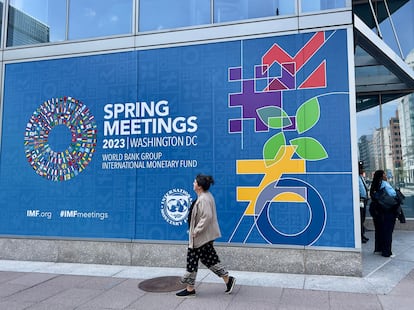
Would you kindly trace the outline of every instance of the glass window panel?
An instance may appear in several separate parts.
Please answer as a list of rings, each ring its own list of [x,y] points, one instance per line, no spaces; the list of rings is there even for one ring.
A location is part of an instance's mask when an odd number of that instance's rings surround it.
[[[399,137],[393,139],[394,144],[388,157],[391,157],[392,161],[387,165],[387,169],[391,170],[393,185],[400,188],[406,198],[402,207],[406,217],[414,217],[414,134],[414,95],[412,94],[397,100],[398,104],[398,129]],[[390,19],[384,20],[380,25],[381,32],[384,40],[394,51],[397,55],[401,57],[414,69],[414,1],[410,0],[399,9],[393,13],[392,18],[398,40],[395,37]],[[382,121],[386,124],[387,117]],[[400,47],[398,46],[399,41]]]
[[[31,44],[35,44],[61,41],[65,39],[66,11],[66,0],[11,0],[8,13],[9,17],[7,35],[7,46],[15,46]]]
[[[394,101],[366,110],[357,113],[357,128],[359,143],[358,147],[360,160],[364,161],[364,165],[367,179],[371,179],[372,174],[379,169],[388,170],[392,179],[394,164],[392,158],[392,134],[390,126],[390,123],[393,118],[396,118],[398,106],[397,102]]]
[[[394,51],[397,55],[403,58],[406,58],[410,51],[414,51],[414,0],[411,0],[399,9],[392,14],[392,20],[398,40],[396,38],[393,31],[391,21],[389,18],[385,19],[380,25],[380,28],[383,39]],[[401,49],[403,55],[401,56],[400,49],[398,45],[399,42]]]
[[[139,0],[139,32],[147,31],[169,29],[183,27],[206,24],[210,23],[211,10],[210,9],[210,0],[182,0],[178,1],[164,0]]]
[[[3,9],[3,2],[4,1],[0,0],[0,29],[3,29],[2,25]],[[2,37],[3,37],[2,32],[1,30],[0,33],[0,42]]]
[[[319,0],[321,1],[313,0],[301,0],[301,8],[302,12],[309,12],[325,10],[349,7],[350,5],[347,0]]]
[[[132,34],[133,2],[133,0],[70,0],[69,19],[69,40],[116,35],[127,34]]]
[[[363,161],[366,181],[369,185],[373,174],[381,166],[382,168],[382,138],[380,129],[379,112],[378,106],[358,113],[357,116],[358,140],[358,159]]]
[[[399,100],[398,112],[400,132],[401,150],[400,154],[401,164],[396,170],[396,177],[398,180],[397,186],[401,187],[401,190],[406,197],[404,204],[402,206],[406,217],[414,218],[414,94],[411,94],[404,97]],[[406,61],[414,70],[414,51],[413,49],[406,59]]]
[[[216,23],[240,20],[246,19],[266,17],[278,15],[290,15],[295,14],[295,6],[296,0],[214,0],[214,22]]]

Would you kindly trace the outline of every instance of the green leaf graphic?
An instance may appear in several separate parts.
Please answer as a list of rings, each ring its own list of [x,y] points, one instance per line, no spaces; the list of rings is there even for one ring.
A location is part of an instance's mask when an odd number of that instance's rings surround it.
[[[296,115],[296,120],[297,130],[299,134],[305,132],[313,127],[318,121],[320,117],[320,107],[319,102],[317,98],[312,98],[301,105],[298,109]]]
[[[328,157],[328,155],[325,149],[316,139],[309,137],[300,137],[302,138],[298,138],[290,140],[290,144],[296,146],[297,146],[296,151],[297,155],[303,159],[308,160],[314,160],[312,161],[320,160],[324,159]]]
[[[264,107],[257,109],[257,113],[260,118],[269,128],[276,129],[284,128],[285,127],[291,125],[291,121],[289,117],[286,112],[282,109],[278,107],[274,106],[266,106],[268,107]]]
[[[265,164],[267,167],[272,165],[282,158],[283,154],[284,154],[285,150],[286,141],[283,132],[281,132],[271,137],[265,144],[263,150],[263,157],[265,161]]]

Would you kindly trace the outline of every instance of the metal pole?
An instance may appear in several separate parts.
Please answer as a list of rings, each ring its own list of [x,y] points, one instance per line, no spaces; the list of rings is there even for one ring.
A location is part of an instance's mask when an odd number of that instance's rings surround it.
[[[397,45],[399,49],[400,53],[402,59],[404,59],[404,55],[401,47],[397,33],[395,28],[391,14],[389,8],[388,4],[386,0],[384,0],[384,2],[390,22]]]
[[[369,0],[369,4],[371,9],[372,15],[375,22],[378,36],[382,39],[383,38],[382,35],[379,25],[379,24],[376,13],[373,6],[372,0]]]

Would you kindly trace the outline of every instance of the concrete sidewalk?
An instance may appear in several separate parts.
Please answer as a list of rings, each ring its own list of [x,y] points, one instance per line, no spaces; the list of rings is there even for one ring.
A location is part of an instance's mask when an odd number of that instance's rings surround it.
[[[225,286],[221,280],[204,268],[199,271],[196,298],[183,299],[175,297],[175,292],[163,293],[152,293],[139,290],[138,285],[142,280],[164,276],[180,276],[184,272],[184,268],[157,268],[36,262],[14,261],[0,261],[0,309],[10,310],[27,309],[51,309],[55,310],[80,309],[253,309],[414,309],[414,232],[397,230],[394,234],[393,249],[396,258],[386,258],[373,254],[373,239],[372,232],[368,232],[370,241],[363,245],[363,278],[351,277],[244,272],[231,272],[237,279],[236,287],[231,295],[224,295]]]

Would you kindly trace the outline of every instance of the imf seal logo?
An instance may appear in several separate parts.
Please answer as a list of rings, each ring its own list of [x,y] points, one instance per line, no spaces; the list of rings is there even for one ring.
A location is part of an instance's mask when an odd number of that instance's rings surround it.
[[[164,219],[170,224],[176,226],[182,225],[182,224],[187,222],[187,217],[192,200],[188,192],[182,189],[172,189],[167,192],[163,197],[161,203],[161,213]]]

